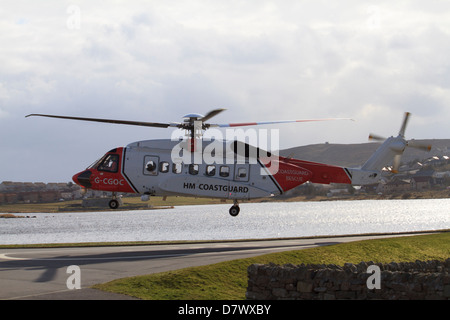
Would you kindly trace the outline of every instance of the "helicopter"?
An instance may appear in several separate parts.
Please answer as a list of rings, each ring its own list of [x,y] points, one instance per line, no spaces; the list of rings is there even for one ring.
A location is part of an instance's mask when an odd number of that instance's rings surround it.
[[[87,168],[73,176],[72,180],[84,189],[90,189],[111,192],[112,196],[108,206],[112,209],[119,208],[118,193],[140,194],[143,201],[149,200],[151,196],[184,196],[226,199],[234,201],[228,213],[235,218],[240,212],[239,201],[278,196],[304,183],[365,185],[375,183],[382,179],[382,169],[393,161],[392,174],[397,172],[403,152],[408,147],[430,150],[431,146],[405,139],[405,129],[411,113],[406,112],[401,128],[397,137],[384,138],[371,134],[369,140],[385,140],[371,157],[359,168],[348,168],[280,156],[278,154],[243,141],[235,140],[203,139],[203,132],[212,128],[229,128],[301,122],[341,120],[353,120],[348,118],[337,118],[216,124],[206,122],[226,109],[214,109],[205,115],[194,113],[184,115],[184,121],[180,123],[165,123],[119,120],[40,114],[30,114],[25,117],[34,116],[107,123],[163,128],[185,129],[185,136],[174,139],[156,139],[133,142],[124,147],[118,147],[109,151]]]

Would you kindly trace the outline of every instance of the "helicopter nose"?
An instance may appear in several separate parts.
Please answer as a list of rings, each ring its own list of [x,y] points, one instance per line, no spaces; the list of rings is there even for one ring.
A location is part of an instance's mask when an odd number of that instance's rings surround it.
[[[85,188],[91,188],[92,186],[91,182],[90,181],[90,177],[92,174],[93,173],[89,170],[87,170],[73,176],[72,179],[75,183]]]

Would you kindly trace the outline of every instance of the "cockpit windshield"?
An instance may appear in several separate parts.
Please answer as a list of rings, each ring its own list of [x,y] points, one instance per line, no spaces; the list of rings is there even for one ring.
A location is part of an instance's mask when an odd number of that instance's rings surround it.
[[[109,172],[117,172],[118,170],[119,159],[119,155],[115,154],[107,154],[89,166],[88,169],[96,169],[100,171]]]
[[[87,167],[87,169],[95,169],[98,165],[103,159],[105,157],[103,157],[97,160]]]

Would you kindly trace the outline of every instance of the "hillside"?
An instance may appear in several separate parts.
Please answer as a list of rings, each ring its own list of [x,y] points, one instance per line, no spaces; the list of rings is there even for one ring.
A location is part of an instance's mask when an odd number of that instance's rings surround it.
[[[362,144],[319,144],[303,146],[286,149],[280,151],[280,155],[285,157],[289,156],[298,159],[348,167],[357,167],[362,165],[376,150],[382,144],[378,143],[364,143]],[[401,161],[405,163],[415,160],[423,160],[435,156],[450,155],[450,139],[435,139],[433,140],[416,140],[418,141],[428,143],[433,146],[431,151],[427,152],[411,148],[407,148]]]

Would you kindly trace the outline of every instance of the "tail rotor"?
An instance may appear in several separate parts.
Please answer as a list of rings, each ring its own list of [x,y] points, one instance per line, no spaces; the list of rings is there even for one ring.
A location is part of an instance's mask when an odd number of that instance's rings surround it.
[[[408,122],[409,118],[411,114],[408,112],[406,112],[404,118],[401,128],[399,132],[399,137],[400,137],[404,138],[405,136],[405,132]]]
[[[385,138],[375,134],[369,134],[369,140],[374,141],[380,141],[384,142],[371,159],[370,159],[364,164],[363,168],[373,170],[379,170],[384,167],[387,161],[391,160],[393,157],[391,173],[398,173],[401,163],[402,156],[406,148],[409,147],[426,151],[430,151],[432,146],[431,145],[414,140],[405,140],[405,133],[409,119],[411,114],[406,111],[398,136],[396,137]]]

